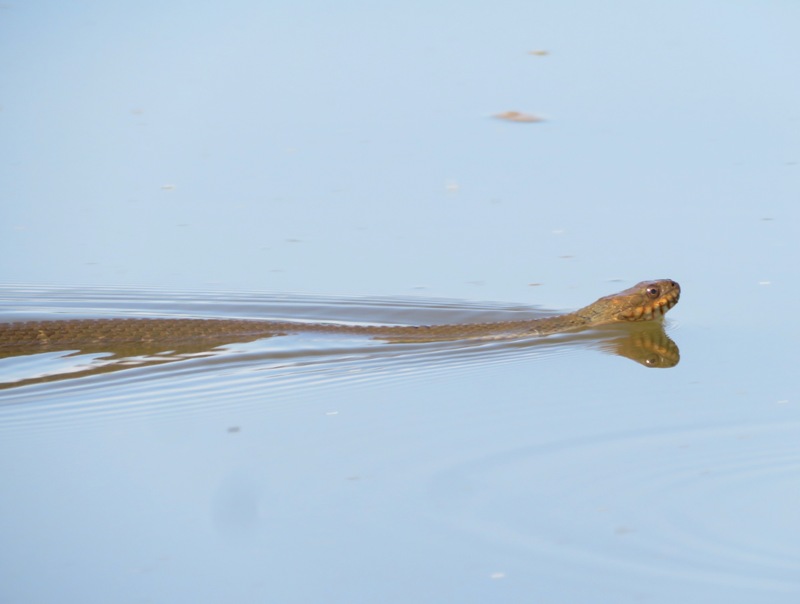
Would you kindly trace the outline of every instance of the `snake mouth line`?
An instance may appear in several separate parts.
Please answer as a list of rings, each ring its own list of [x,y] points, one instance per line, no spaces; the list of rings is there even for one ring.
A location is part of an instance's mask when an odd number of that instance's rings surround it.
[[[668,293],[664,295],[652,305],[645,314],[645,318],[649,318],[655,315],[663,317],[666,313],[678,303],[681,291],[677,290]]]

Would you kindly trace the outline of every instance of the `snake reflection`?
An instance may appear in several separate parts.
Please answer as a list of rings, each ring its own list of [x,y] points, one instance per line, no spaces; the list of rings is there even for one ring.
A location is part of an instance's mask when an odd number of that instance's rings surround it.
[[[662,320],[665,313],[678,303],[681,287],[671,279],[642,282],[622,292],[604,297],[576,311],[547,318],[502,322],[415,326],[371,326],[330,323],[312,323],[216,319],[91,319],[0,323],[0,358],[56,351],[69,351],[74,354],[107,353],[120,360],[138,358],[137,366],[179,360],[182,356],[209,353],[221,346],[255,341],[270,337],[302,333],[322,333],[356,335],[392,343],[413,343],[503,340],[526,340],[532,345],[544,336],[575,333],[577,337],[595,340],[602,350],[628,358],[648,367],[668,368],[677,365],[680,357],[678,347],[664,331]],[[131,364],[111,363],[74,373],[24,380],[29,383],[124,369]],[[0,387],[21,386],[23,382],[13,382]]]

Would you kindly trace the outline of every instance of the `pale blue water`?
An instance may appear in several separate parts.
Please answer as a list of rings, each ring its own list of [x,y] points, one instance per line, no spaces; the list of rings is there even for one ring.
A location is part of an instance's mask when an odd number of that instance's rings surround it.
[[[646,278],[675,278],[684,290],[665,327],[682,352],[677,367],[655,370],[603,351],[608,340],[596,335],[523,344],[394,346],[349,338],[302,336],[269,339],[153,366],[134,358],[124,370],[78,377],[75,372],[110,361],[102,355],[44,354],[0,360],[0,405],[0,602],[521,602],[795,603],[800,593],[800,491],[800,397],[796,377],[800,89],[795,73],[800,57],[797,3],[496,2],[492,3],[257,3],[244,1],[224,4],[9,2],[0,9],[0,311],[7,318],[58,316],[215,316],[387,322],[488,320],[577,307]],[[491,118],[510,109],[543,116],[544,122],[520,125]]]

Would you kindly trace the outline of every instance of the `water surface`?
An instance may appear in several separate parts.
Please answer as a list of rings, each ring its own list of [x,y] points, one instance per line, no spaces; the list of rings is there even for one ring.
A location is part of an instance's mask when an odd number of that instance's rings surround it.
[[[309,334],[271,338],[190,354],[115,360],[96,355],[50,352],[0,360],[0,422],[3,475],[7,477],[0,530],[15,556],[4,556],[4,571],[18,593],[34,601],[47,601],[50,587],[39,580],[43,564],[56,585],[70,585],[83,601],[159,599],[165,594],[202,601],[275,599],[297,603],[336,599],[370,600],[380,576],[382,599],[437,601],[453,593],[453,581],[469,586],[464,601],[577,598],[603,602],[648,597],[654,601],[726,599],[734,602],[795,596],[800,592],[796,476],[800,466],[800,414],[791,402],[740,391],[723,406],[700,377],[714,366],[697,360],[665,369],[651,369],[606,351],[611,334],[599,331],[522,342],[388,344],[351,336]],[[498,320],[547,313],[525,305],[414,299],[350,299],[261,294],[5,287],[3,316],[34,318],[93,316],[199,316],[383,322]],[[211,568],[234,583],[215,595],[221,584],[197,569]],[[667,329],[680,344],[683,330],[668,320]],[[115,366],[112,372],[85,371],[104,362]],[[746,365],[734,361],[729,370],[745,373]]]
[[[654,370],[620,355],[620,333],[589,333],[534,342],[397,346],[362,339],[306,335],[230,344],[211,351],[165,351],[115,358],[101,352],[39,354],[0,361],[0,602],[82,602],[387,602],[796,603],[800,590],[798,503],[800,395],[797,379],[798,224],[800,6],[795,2],[520,1],[371,4],[353,0],[201,3],[50,1],[4,2],[0,16],[0,319],[110,316],[205,316],[390,323],[480,321],[574,308],[645,279],[673,278],[682,284],[682,301],[668,316],[666,332],[680,348],[680,364]],[[492,117],[510,110],[544,119],[526,124]]]

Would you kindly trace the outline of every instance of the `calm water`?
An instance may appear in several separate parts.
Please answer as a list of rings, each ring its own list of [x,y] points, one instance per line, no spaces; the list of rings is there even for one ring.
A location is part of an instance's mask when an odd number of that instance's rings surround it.
[[[0,603],[383,602],[795,603],[800,595],[800,395],[796,373],[800,167],[798,3],[501,2],[376,5],[350,1],[199,4],[57,2],[35,1],[0,6],[0,318],[184,316],[416,323],[517,319],[577,307],[648,278],[675,278],[684,288],[680,304],[667,316],[666,333],[680,349],[679,364],[654,370],[630,359],[631,335],[611,330],[525,342],[392,345],[351,337],[302,335],[122,359],[103,354],[51,353],[0,359]],[[535,114],[545,121],[518,124],[491,117],[508,110]]]
[[[0,509],[4,584],[15,601],[51,601],[66,590],[75,601],[328,601],[442,601],[457,593],[463,601],[538,599],[609,601],[789,601],[800,593],[800,524],[793,511],[800,495],[800,412],[795,391],[753,369],[753,354],[720,355],[746,343],[744,335],[720,328],[685,327],[670,318],[666,327],[684,356],[674,368],[651,369],[609,352],[620,333],[603,331],[522,342],[493,343],[385,344],[353,336],[309,335],[278,337],[201,352],[115,358],[102,354],[44,353],[0,360],[0,469],[6,479]],[[387,322],[478,321],[540,316],[544,311],[520,305],[413,299],[344,299],[285,295],[12,287],[2,289],[2,315],[17,318],[97,316],[198,316]],[[776,376],[789,375],[788,355],[778,349],[766,353]]]

